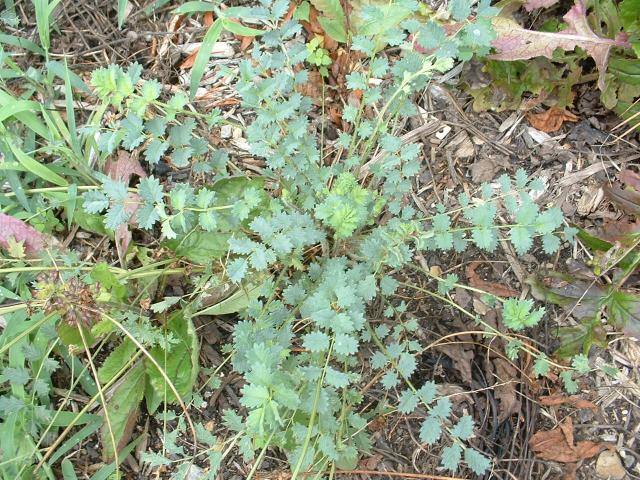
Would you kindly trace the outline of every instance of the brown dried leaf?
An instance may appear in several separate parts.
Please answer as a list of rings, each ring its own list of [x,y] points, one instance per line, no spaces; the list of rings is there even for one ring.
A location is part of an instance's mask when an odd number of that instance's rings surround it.
[[[23,221],[0,212],[0,247],[4,249],[8,249],[10,240],[17,242],[23,242],[25,254],[29,257],[35,257],[41,252],[45,245],[45,236]]]
[[[506,359],[498,357],[492,360],[494,366],[497,383],[494,389],[494,393],[500,404],[498,420],[500,423],[510,417],[511,415],[519,413],[521,409],[521,403],[516,389],[518,376],[518,370]]]
[[[582,398],[578,396],[568,396],[561,394],[558,394],[550,396],[541,396],[539,399],[540,404],[546,406],[555,406],[568,404],[576,408],[583,409],[589,409],[595,412],[598,410],[597,406],[592,402]]]
[[[554,33],[529,30],[522,27],[513,20],[502,17],[496,17],[491,21],[498,37],[492,42],[492,46],[498,51],[489,57],[498,60],[524,60],[540,56],[544,56],[551,59],[555,49],[573,50],[577,47],[584,49],[594,60],[599,71],[598,87],[603,91],[605,90],[605,77],[610,49],[614,47],[630,47],[627,36],[621,33],[614,39],[603,38],[596,35],[588,24],[585,7],[582,0],[576,0],[575,5],[562,17],[568,27],[560,32]]]
[[[518,297],[521,293],[501,284],[487,281],[481,278],[475,270],[480,266],[481,262],[477,261],[472,261],[467,267],[465,271],[467,277],[470,285],[475,288],[479,289],[500,297]]]
[[[611,445],[605,442],[580,441],[576,444],[574,443],[572,418],[568,416],[563,424],[551,430],[536,432],[529,441],[529,445],[536,456],[544,460],[549,460],[564,463],[574,463],[592,457]]]
[[[527,118],[533,127],[538,130],[547,133],[557,132],[562,126],[565,121],[572,122],[578,122],[578,117],[569,111],[553,106],[547,111],[539,113],[531,113],[527,114]]]

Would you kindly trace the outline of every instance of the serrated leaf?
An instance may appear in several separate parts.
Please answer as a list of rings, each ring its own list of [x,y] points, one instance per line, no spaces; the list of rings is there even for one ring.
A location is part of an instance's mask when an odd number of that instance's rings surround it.
[[[461,460],[462,452],[462,448],[459,444],[455,444],[446,447],[442,450],[441,457],[441,466],[449,471],[454,472],[458,469]]]
[[[465,448],[464,457],[466,462],[468,466],[472,471],[478,475],[483,474],[489,468],[491,464],[490,460],[480,453],[474,449],[470,448]]]
[[[413,412],[417,407],[419,398],[413,391],[409,390],[405,390],[401,395],[399,400],[398,407],[398,411],[403,414],[409,414]]]
[[[461,418],[451,430],[451,434],[461,440],[467,440],[473,436],[474,422],[470,416],[466,415]]]
[[[355,338],[350,335],[340,333],[335,336],[334,346],[334,350],[338,353],[342,355],[351,355],[355,354],[358,350],[358,342]]]
[[[323,352],[328,350],[330,343],[330,339],[328,335],[323,332],[319,331],[315,331],[304,335],[303,340],[303,344],[304,348],[312,352]]]
[[[158,163],[162,157],[169,147],[169,143],[159,140],[161,139],[153,139],[148,145],[144,153],[145,159],[150,165],[154,165]]]
[[[103,385],[110,381],[131,359],[137,349],[137,347],[132,341],[127,338],[110,353],[98,370],[98,379]]]
[[[420,429],[419,436],[420,440],[425,443],[429,445],[435,444],[439,439],[441,435],[441,424],[439,419],[432,416],[428,416],[423,422]]]

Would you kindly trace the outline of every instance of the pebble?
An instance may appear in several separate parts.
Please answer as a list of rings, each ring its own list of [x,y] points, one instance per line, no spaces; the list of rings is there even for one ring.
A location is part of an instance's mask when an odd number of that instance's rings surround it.
[[[230,125],[222,125],[220,129],[220,134],[221,138],[226,139],[230,138],[232,137],[232,133],[233,127]]]
[[[597,460],[595,469],[598,476],[603,479],[620,480],[624,479],[626,476],[626,471],[622,464],[620,458],[616,452],[608,450],[604,450],[599,456]]]

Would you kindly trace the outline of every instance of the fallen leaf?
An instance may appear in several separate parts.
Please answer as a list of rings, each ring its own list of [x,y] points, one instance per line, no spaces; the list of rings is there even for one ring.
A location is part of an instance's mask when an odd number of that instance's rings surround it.
[[[23,242],[24,252],[28,257],[36,257],[43,249],[45,245],[45,236],[23,221],[8,215],[0,212],[0,248],[7,250],[11,239],[16,242]]]
[[[487,281],[481,278],[475,270],[480,266],[481,262],[477,261],[472,261],[466,268],[465,272],[470,285],[475,288],[479,289],[500,297],[518,297],[521,293],[501,284]]]
[[[605,442],[580,441],[575,444],[573,433],[573,425],[571,417],[567,417],[565,421],[555,428],[550,430],[536,432],[528,442],[534,454],[541,459],[571,464],[594,456],[611,445]]]
[[[586,8],[581,0],[577,0],[571,9],[564,15],[563,19],[567,25],[566,29],[556,33],[529,30],[522,27],[515,21],[504,17],[496,17],[491,21],[497,37],[491,44],[498,52],[488,57],[497,60],[524,60],[542,56],[552,59],[553,53],[557,48],[569,51],[579,47],[585,50],[594,60],[599,71],[598,87],[604,92],[606,86],[605,79],[609,54],[612,47],[631,48],[626,34],[620,32],[615,39],[602,38],[594,33],[588,23],[586,15]]]
[[[321,74],[317,70],[313,70],[309,72],[307,81],[305,83],[295,86],[296,91],[300,93],[305,96],[309,97],[314,104],[318,106],[322,104],[322,94],[323,90],[322,85],[323,83]]]
[[[498,422],[501,423],[512,415],[517,414],[521,411],[521,404],[516,388],[518,384],[518,371],[511,362],[501,357],[497,357],[491,360],[495,370],[496,384],[494,387],[494,394],[499,402],[499,409]]]
[[[560,129],[565,121],[572,122],[578,122],[578,117],[569,111],[553,106],[547,111],[539,113],[528,113],[527,118],[532,126],[536,129],[546,133],[556,132]]]
[[[558,394],[550,396],[541,396],[539,399],[540,404],[546,406],[556,406],[568,404],[576,408],[583,409],[589,409],[595,412],[598,410],[598,407],[592,402],[582,398],[578,396],[568,396],[561,394]]]

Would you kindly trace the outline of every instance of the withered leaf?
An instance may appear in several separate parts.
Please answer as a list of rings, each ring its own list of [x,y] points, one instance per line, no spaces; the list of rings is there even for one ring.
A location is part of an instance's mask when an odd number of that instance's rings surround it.
[[[577,0],[572,8],[564,15],[563,19],[567,25],[566,29],[556,33],[529,30],[522,27],[513,20],[497,16],[491,21],[498,37],[491,43],[498,53],[489,57],[498,60],[525,60],[540,56],[544,56],[551,59],[554,51],[558,48],[565,50],[573,50],[577,47],[584,49],[594,60],[599,71],[598,87],[603,91],[605,90],[605,76],[611,47],[631,47],[626,34],[620,34],[614,39],[602,38],[595,34],[589,25],[586,15],[586,8],[582,0]]]
[[[578,117],[569,111],[553,106],[547,111],[539,113],[531,113],[527,114],[527,118],[532,126],[538,130],[547,133],[557,132],[562,126],[565,121],[570,122],[578,122]]]
[[[4,249],[8,249],[10,240],[17,242],[23,242],[24,251],[27,256],[32,257],[37,256],[44,247],[45,243],[45,236],[23,221],[8,215],[0,212],[0,247]]]
[[[576,408],[583,409],[589,409],[595,412],[598,410],[597,406],[592,402],[575,395],[571,396],[567,396],[562,394],[558,394],[550,396],[542,396],[538,399],[541,405],[550,406],[556,406],[568,404]]]
[[[536,456],[544,460],[549,460],[564,463],[575,463],[579,461],[593,457],[603,450],[609,447],[609,443],[603,442],[581,441],[574,443],[573,425],[571,417],[567,417],[564,422],[554,429],[550,430],[536,432],[529,441],[529,445]]]
[[[521,294],[519,292],[499,283],[491,282],[482,279],[476,270],[482,263],[478,261],[472,261],[466,268],[465,273],[471,286],[475,288],[479,289],[500,297],[517,297]]]

